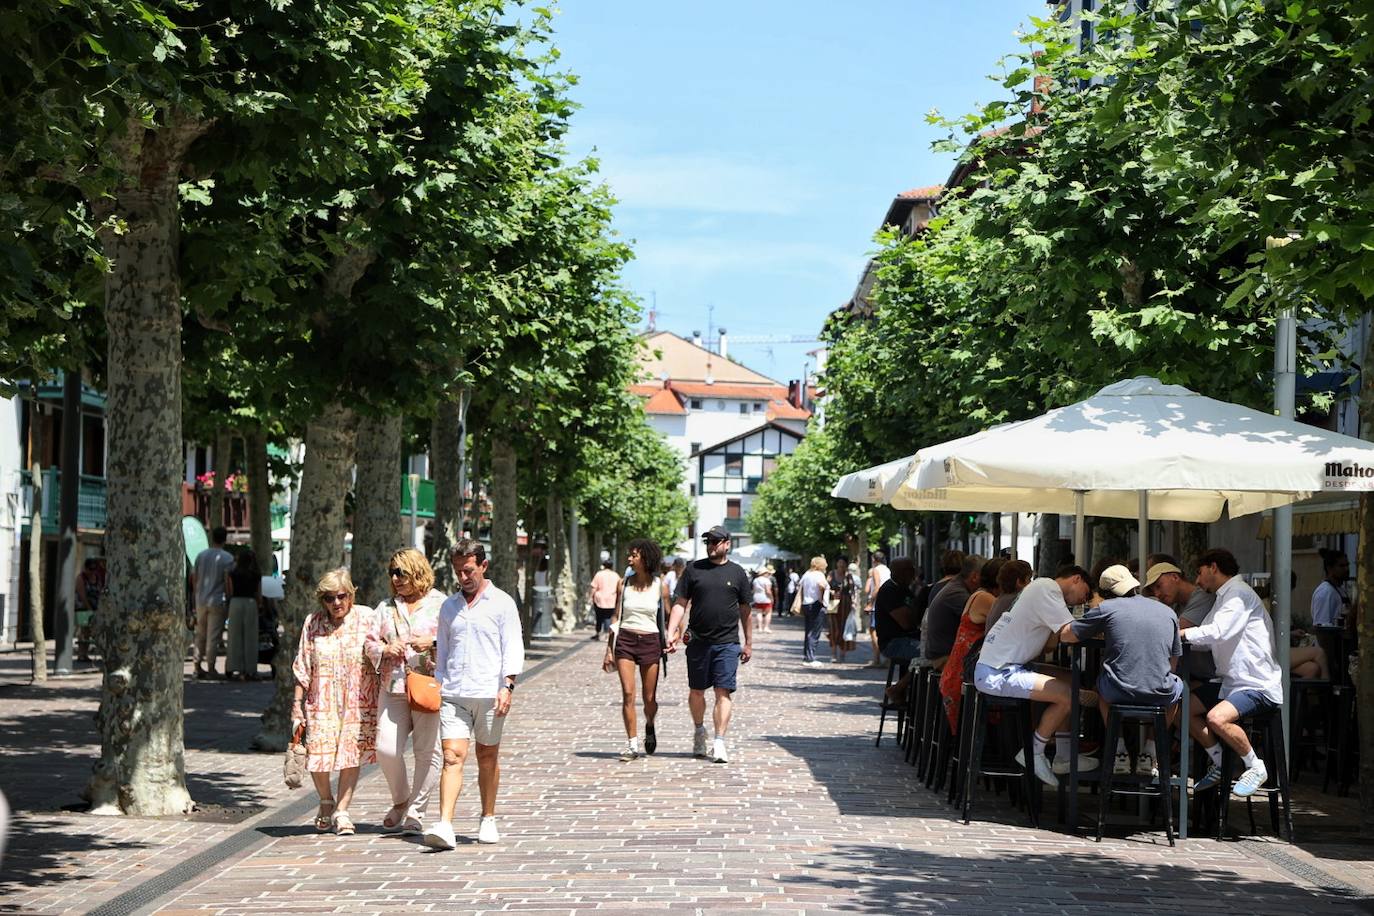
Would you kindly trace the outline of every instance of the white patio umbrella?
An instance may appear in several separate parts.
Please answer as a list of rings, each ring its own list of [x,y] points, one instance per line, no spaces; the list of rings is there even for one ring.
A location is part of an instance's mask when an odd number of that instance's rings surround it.
[[[891,502],[894,491],[905,479],[916,456],[913,455],[844,475],[836,483],[831,492],[831,496],[863,504],[886,504]]]
[[[731,558],[738,558],[747,562],[770,559],[795,560],[801,557],[797,554],[783,549],[767,542],[760,542],[743,546],[731,553]]]

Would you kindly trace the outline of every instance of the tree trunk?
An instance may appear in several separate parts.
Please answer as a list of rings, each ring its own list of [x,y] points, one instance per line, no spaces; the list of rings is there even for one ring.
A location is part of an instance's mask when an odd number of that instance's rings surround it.
[[[1053,576],[1060,563],[1059,524],[1059,515],[1054,513],[1041,513],[1038,520],[1038,535],[1040,548],[1036,566],[1036,575],[1042,577]]]
[[[104,281],[108,346],[106,408],[108,436],[106,535],[109,592],[99,604],[96,627],[103,657],[101,700],[96,719],[103,747],[88,790],[93,813],[155,816],[186,813],[193,805],[184,778],[183,684],[186,631],[180,482],[183,476],[181,369],[181,294],[178,267],[178,182],[182,157],[209,124],[173,110],[157,130],[146,130],[135,115],[117,150],[128,182],[109,197],[95,202],[98,217],[116,217],[120,228],[101,231],[103,254],[113,266]]]
[[[403,518],[401,483],[403,419],[398,414],[362,418],[358,424],[358,452],[353,525],[352,578],[358,590],[356,602],[373,608],[390,596],[387,564],[393,552],[410,544],[408,515]]]
[[[45,683],[47,679],[47,659],[43,596],[42,553],[43,536],[42,513],[44,486],[41,461],[43,442],[40,403],[35,396],[30,414],[30,470],[32,489],[28,566],[27,564],[30,626],[30,637],[33,643],[31,655],[31,678],[34,683]]]
[[[60,536],[57,597],[54,617],[55,671],[61,675],[72,672],[76,613],[77,563],[82,431],[81,405],[82,379],[79,371],[65,373],[64,381],[61,437],[59,519]]]
[[[271,574],[273,567],[273,542],[271,530],[271,507],[272,492],[268,467],[267,437],[265,431],[260,425],[249,430],[246,441],[247,461],[249,517],[251,545],[264,575]]]
[[[213,446],[213,465],[214,481],[210,492],[208,516],[209,526],[212,530],[217,527],[226,526],[224,510],[226,489],[225,484],[230,472],[230,457],[232,440],[230,431],[222,429],[217,432]]]
[[[440,401],[431,427],[430,470],[435,488],[434,534],[430,560],[436,576],[436,587],[446,593],[457,591],[451,564],[448,559],[449,549],[462,536],[464,512],[459,448],[461,437],[461,405],[457,394]]]
[[[275,693],[263,716],[263,727],[252,743],[257,750],[282,751],[287,745],[295,683],[292,667],[305,617],[318,608],[314,589],[322,575],[342,565],[346,525],[345,505],[355,453],[355,419],[351,411],[337,403],[331,403],[307,426],[304,461],[296,510],[292,520],[292,541],[290,574],[285,584],[286,596],[281,616],[282,637],[274,658]]]
[[[1182,530],[1180,555],[1178,559],[1185,574],[1191,581],[1197,576],[1197,561],[1200,556],[1207,548],[1207,525],[1203,523],[1184,523]]]
[[[1365,492],[1359,498],[1355,613],[1358,651],[1356,707],[1358,711],[1359,790],[1360,798],[1360,833],[1366,839],[1374,838],[1374,493]],[[1366,375],[1361,382],[1359,400],[1359,433],[1362,438],[1374,440],[1374,382]],[[1374,333],[1367,332],[1363,366],[1374,365]]]
[[[869,553],[867,523],[862,521],[859,526],[857,537],[857,566],[860,585],[860,594],[855,596],[855,600],[859,605],[859,632],[867,633],[867,615],[864,611],[868,602],[863,594],[863,590],[868,587]]]
[[[577,609],[578,605],[567,524],[562,500],[552,496],[549,501],[549,520],[551,549],[553,545],[553,535],[557,532],[557,547],[550,564],[550,584],[554,586],[554,592],[556,603],[554,625],[558,632],[567,633],[576,628],[578,620]]]
[[[510,441],[502,436],[496,435],[490,439],[492,501],[491,552],[489,576],[496,585],[513,596],[518,594],[517,569],[517,529],[518,525],[517,476],[517,455]],[[520,609],[527,636],[529,629],[529,607]]]

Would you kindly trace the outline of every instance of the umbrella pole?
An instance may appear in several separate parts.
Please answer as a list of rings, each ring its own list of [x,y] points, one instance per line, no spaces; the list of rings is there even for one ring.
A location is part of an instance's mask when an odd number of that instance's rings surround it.
[[[1074,563],[1080,566],[1086,564],[1085,521],[1085,491],[1077,490],[1074,495],[1075,501],[1075,517],[1073,546],[1074,558]]]
[[[1147,490],[1138,490],[1139,501],[1138,524],[1139,556],[1139,567],[1141,578],[1147,573],[1146,559],[1150,552],[1149,525],[1149,494]]]
[[[1010,549],[1010,559],[1014,560],[1018,559],[1019,521],[1020,518],[1019,513],[1011,513],[1011,529],[1012,531]]]

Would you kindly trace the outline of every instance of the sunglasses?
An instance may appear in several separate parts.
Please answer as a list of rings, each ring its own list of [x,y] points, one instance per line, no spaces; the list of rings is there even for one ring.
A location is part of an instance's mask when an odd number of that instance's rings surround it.
[[[339,603],[349,600],[351,596],[347,593],[337,593],[335,594],[329,594],[322,596],[322,602],[326,604]]]
[[[394,578],[398,577],[403,578],[409,578],[409,574],[401,569],[393,567],[388,570],[388,572],[390,577]]]

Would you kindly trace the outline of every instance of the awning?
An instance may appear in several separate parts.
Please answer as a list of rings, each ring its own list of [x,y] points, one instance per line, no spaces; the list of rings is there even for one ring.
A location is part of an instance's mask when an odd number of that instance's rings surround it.
[[[1331,508],[1325,507],[1311,511],[1303,511],[1301,506],[1295,506],[1292,519],[1293,537],[1306,536],[1352,534],[1357,533],[1358,523],[1358,506],[1353,504],[1342,508]],[[1270,539],[1272,532],[1272,515],[1266,515],[1261,521],[1257,538],[1265,540]]]

